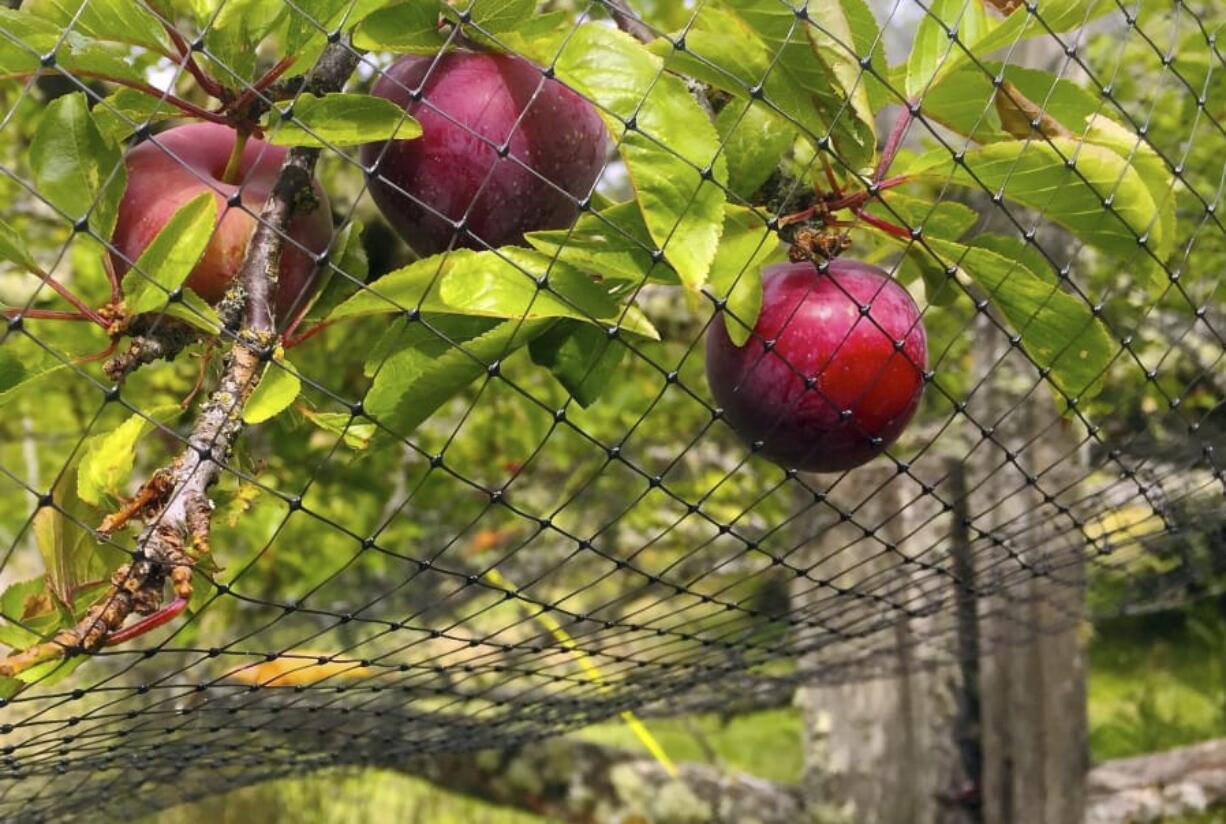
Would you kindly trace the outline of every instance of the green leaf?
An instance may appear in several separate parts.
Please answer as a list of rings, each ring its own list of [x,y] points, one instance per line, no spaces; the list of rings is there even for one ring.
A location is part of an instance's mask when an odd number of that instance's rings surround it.
[[[138,46],[164,54],[170,52],[170,43],[161,23],[142,3],[131,0],[25,0],[21,11],[52,21],[63,30],[68,29],[99,40],[112,41]]]
[[[585,274],[564,263],[555,262],[534,251],[509,247],[496,251],[458,250],[418,261],[388,275],[339,306],[330,317],[334,320],[372,314],[400,313],[416,307],[423,311],[499,318],[528,319],[568,317],[589,322],[620,321],[623,329],[658,340],[658,334],[641,313],[629,313],[622,319],[623,307]],[[547,288],[541,288],[537,282],[547,278]]]
[[[508,320],[497,324],[483,334],[461,341],[444,331],[445,337],[437,335],[396,351],[384,360],[363,402],[366,413],[398,435],[405,436],[432,415],[439,407],[473,381],[487,374],[490,365],[505,358],[550,328],[555,320],[520,321]]]
[[[155,408],[146,415],[134,414],[110,432],[93,435],[85,440],[77,473],[77,495],[84,502],[94,506],[101,506],[120,499],[133,468],[138,445],[143,437],[159,422],[170,421],[183,411],[179,406]]]
[[[960,37],[965,47],[955,47],[938,67],[933,82],[939,84],[970,60],[969,53],[981,61],[1002,48],[1010,47],[1027,38],[1062,32],[1080,27],[1118,7],[1112,0],[1039,0],[1034,4],[1037,13],[1032,13],[1027,7],[1031,3],[1021,4],[1001,22],[993,24],[991,20],[986,30],[976,37]],[[978,0],[965,0],[967,4],[978,5]]]
[[[1157,226],[1148,231],[1154,242],[1153,249],[1159,260],[1164,260],[1172,253],[1177,239],[1175,179],[1166,162],[1151,145],[1133,131],[1101,115],[1095,115],[1087,120],[1085,140],[1112,150],[1130,166],[1147,188],[1157,209]],[[1147,268],[1154,277],[1166,282],[1161,267],[1156,264]]]
[[[205,252],[217,222],[216,194],[206,191],[179,208],[137,260],[122,281],[125,309],[132,315],[156,311],[167,305],[169,293],[182,285]]]
[[[609,279],[637,284],[647,281],[678,285],[682,281],[666,261],[653,259],[652,251],[655,246],[636,201],[613,205],[598,212],[583,214],[572,229],[531,232],[526,235],[528,243],[545,255]]]
[[[956,240],[978,222],[979,216],[975,210],[957,201],[942,199],[935,202],[926,199],[909,196],[896,191],[884,194],[885,203],[872,199],[866,208],[867,213],[910,229],[921,228],[925,236]]]
[[[851,134],[864,152],[864,161],[871,161],[876,149],[876,133],[874,112],[869,102],[869,85],[862,77],[866,74],[860,65],[861,58],[869,56],[868,50],[857,52],[857,37],[853,34],[849,7],[861,13],[865,10],[862,3],[854,4],[845,0],[835,3],[830,0],[806,0],[809,21],[804,27],[818,59],[837,80],[852,111],[843,115],[846,120],[853,115]],[[870,11],[868,16],[873,30],[868,30],[862,15],[853,13],[860,25],[859,42],[872,39],[875,34],[880,38]],[[861,160],[859,152],[851,157]]]
[[[65,679],[90,658],[89,656],[75,656],[67,659],[54,659],[26,670],[18,675],[17,679],[27,684],[32,684],[36,683],[42,687],[50,686]]]
[[[305,315],[306,321],[319,321],[327,317],[336,307],[363,288],[369,274],[369,266],[362,236],[364,224],[355,218],[336,234],[330,259],[331,265],[324,268],[320,276],[321,282]]]
[[[195,0],[199,24],[207,26],[205,35],[206,53],[217,68],[215,75],[227,85],[239,86],[254,79],[259,43],[275,29],[289,5],[280,0]]]
[[[274,145],[304,146],[323,148],[334,146],[354,146],[377,140],[399,139],[406,140],[421,136],[420,124],[395,103],[386,99],[365,94],[331,93],[321,97],[302,95],[292,105],[292,119],[285,119],[285,111],[276,110],[281,117],[270,129],[267,140]]]
[[[344,444],[353,449],[366,449],[378,431],[375,423],[363,422],[347,413],[320,413],[300,407],[300,410],[307,420],[325,431],[341,437]]]
[[[907,63],[906,94],[909,100],[920,100],[932,81],[942,69],[944,64],[956,59],[955,55],[961,52],[961,43],[973,43],[986,35],[992,25],[980,0],[932,0],[918,26]],[[959,43],[949,36],[950,31],[956,32]]]
[[[433,54],[441,50],[446,41],[445,34],[439,30],[439,3],[435,0],[410,0],[378,10],[366,17],[355,29],[353,40],[355,46],[361,49],[412,54]]]
[[[41,68],[39,57],[54,48],[58,42],[62,28],[52,22],[6,7],[0,7],[0,29],[4,34],[0,39],[0,75],[21,74],[37,71]]]
[[[27,271],[37,275],[42,273],[42,269],[33,257],[20,234],[6,222],[0,219],[0,257],[18,265]]]
[[[1169,244],[1148,187],[1134,168],[1115,152],[1102,146],[1061,138],[1044,141],[1015,141],[996,143],[966,152],[961,165],[943,148],[916,158],[905,172],[914,177],[939,183],[947,182],[1000,194],[1011,200],[1036,209],[1085,241],[1111,253],[1132,256],[1138,252],[1138,237],[1146,236],[1153,249],[1162,250]],[[1076,164],[1075,170],[1066,166],[1066,158]],[[1111,210],[1103,205],[1110,198]]]
[[[735,100],[724,106],[717,117],[716,126],[723,144],[723,151],[727,159],[729,172],[729,189],[748,201],[773,173],[796,138],[797,132],[793,126],[772,113],[766,106],[755,101]]]
[[[457,7],[449,16],[457,18],[460,11],[466,11],[470,14],[471,22],[479,29],[492,34],[515,29],[530,19],[535,9],[536,0],[463,0],[455,4]]]
[[[96,127],[84,93],[74,93],[55,99],[46,109],[29,150],[29,158],[38,193],[75,222],[87,216],[90,228],[100,239],[109,240],[114,229],[118,208],[126,183],[126,173],[120,150],[107,142]]]
[[[12,345],[6,346],[0,345],[0,408],[17,398],[20,393],[40,385],[44,379],[65,368],[65,364],[41,350],[36,353],[21,355],[14,351]]]
[[[719,153],[719,137],[708,117],[679,78],[662,73],[663,62],[628,35],[591,22],[578,28],[554,63],[557,77],[597,102],[617,142],[650,234],[687,286],[697,289],[706,280],[721,230],[725,194],[719,184],[726,182],[726,165]],[[626,131],[624,124],[633,116],[637,128]],[[711,179],[705,181],[700,170],[711,168]]]
[[[183,286],[179,301],[169,302],[161,310],[166,314],[181,320],[199,330],[209,334],[218,334],[221,329],[220,317],[215,308],[208,303],[189,287]]]
[[[33,516],[32,529],[37,546],[45,565],[50,589],[62,603],[71,603],[73,592],[81,583],[107,575],[106,565],[100,553],[100,546],[94,539],[92,534],[77,523],[92,518],[92,510],[85,506],[77,494],[78,463],[74,461],[61,473],[52,492],[53,505],[41,507]]]
[[[779,87],[786,86],[807,97],[825,127],[811,130],[815,135],[831,132],[837,151],[854,169],[871,166],[876,149],[875,127],[866,84],[860,81],[859,55],[855,51],[856,41],[847,11],[853,5],[822,0],[809,0],[804,4],[809,21],[800,21],[791,6],[774,0],[721,0],[723,6],[735,13],[766,47],[769,63],[764,68],[777,77],[772,83],[768,74],[760,71],[756,80],[773,101],[777,95],[789,96]],[[868,33],[861,15],[853,13],[862,38]],[[724,40],[721,55],[739,47],[735,41]]]
[[[762,219],[750,209],[739,207],[727,207],[725,225],[710,281],[710,291],[716,298],[727,300],[726,326],[730,339],[738,346],[743,345],[749,338],[761,310],[762,296],[761,270],[780,252],[779,240]]]
[[[1050,283],[1057,283],[1057,276],[1051,263],[1035,244],[1025,242],[1022,238],[993,233],[985,233],[974,236],[969,245],[987,249],[1006,259],[1017,261],[1031,273]]]
[[[875,15],[865,0],[840,0],[852,35],[855,54],[860,57],[869,55],[872,71],[863,71],[861,81],[866,87],[871,112],[877,112],[886,105],[895,101],[895,94],[878,78],[888,78],[889,70],[883,35]]]
[[[1021,260],[1008,258],[986,248],[977,248],[933,238],[927,242],[943,258],[942,265],[956,264],[987,293],[993,305],[998,308],[1021,338],[1021,346],[1039,367],[1051,369],[1050,380],[1069,397],[1084,398],[1101,389],[1101,378],[1117,349],[1108,333],[1084,301],[1060,289],[1059,283],[1032,272]]]
[[[993,80],[998,76],[1011,83],[1029,100],[1034,102],[1042,111],[1073,133],[1079,135],[1085,130],[1087,119],[1095,114],[1101,105],[1097,97],[1072,81],[1044,71],[994,62],[986,62],[981,65],[967,65],[948,75],[936,86],[928,90],[922,101],[924,115],[981,143],[1015,139],[1002,129],[1000,116],[993,102],[998,92]]]
[[[173,106],[161,99],[129,88],[121,88],[101,101],[93,110],[95,124],[109,144],[117,144],[142,126],[180,117],[181,113]]]
[[[258,424],[273,418],[289,407],[301,392],[302,385],[295,368],[284,359],[283,355],[278,355],[267,365],[242,414],[243,421],[248,424]]]
[[[326,42],[326,33],[339,30],[351,29],[359,25],[368,16],[386,6],[388,0],[295,0],[289,11],[283,53],[299,56],[300,63],[311,64]],[[437,0],[421,0],[420,5],[433,8],[437,19]]]
[[[14,650],[21,650],[47,639],[59,628],[60,622],[52,594],[48,590],[48,583],[45,575],[36,578],[10,583],[0,596],[0,642]]]
[[[532,360],[539,365],[550,369],[553,375],[581,406],[587,407],[594,403],[610,385],[627,350],[625,345],[592,326],[572,321],[563,321],[529,343],[529,350]]]

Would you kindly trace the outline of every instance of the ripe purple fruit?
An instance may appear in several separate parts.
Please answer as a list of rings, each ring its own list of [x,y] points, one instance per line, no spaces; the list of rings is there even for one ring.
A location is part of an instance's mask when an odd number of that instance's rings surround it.
[[[606,152],[606,130],[593,105],[519,56],[451,50],[435,57],[406,56],[392,65],[373,87],[372,93],[400,104],[422,124],[419,139],[368,144],[362,148],[362,161],[368,168],[377,163],[370,187],[374,200],[390,223],[418,254],[430,256],[453,245],[479,249],[521,243],[526,232],[569,227],[578,214],[578,202],[588,197],[602,169]],[[422,99],[412,100],[418,88]],[[467,232],[455,228],[462,221]]]
[[[879,454],[899,437],[919,406],[926,367],[926,336],[917,306],[905,289],[876,267],[854,260],[834,259],[823,274],[810,262],[770,266],[763,274],[763,307],[750,340],[742,347],[735,346],[727,334],[723,316],[716,317],[707,335],[707,375],[712,392],[732,428],[749,443],[761,442],[760,454],[786,467],[819,472],[836,472],[859,466]]]

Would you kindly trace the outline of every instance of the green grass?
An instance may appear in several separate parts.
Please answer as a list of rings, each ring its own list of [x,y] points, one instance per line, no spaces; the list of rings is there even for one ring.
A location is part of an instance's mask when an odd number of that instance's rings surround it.
[[[1099,761],[1161,750],[1226,735],[1226,620],[1210,603],[1189,611],[1115,620],[1098,626],[1090,647],[1089,712],[1092,757]]]
[[[722,764],[733,770],[745,772],[764,778],[785,783],[799,783],[803,770],[802,737],[802,720],[799,710],[787,708],[759,712],[728,719],[726,723],[717,716],[709,714],[684,718],[648,719],[644,722],[672,760]],[[623,723],[608,722],[583,729],[576,734],[593,741],[646,753],[646,749]]]
[[[393,821],[399,824],[545,824],[545,819],[442,791],[427,782],[387,770],[326,770],[300,777],[267,782],[170,809],[144,820],[141,824],[297,824],[364,824],[371,821]]]

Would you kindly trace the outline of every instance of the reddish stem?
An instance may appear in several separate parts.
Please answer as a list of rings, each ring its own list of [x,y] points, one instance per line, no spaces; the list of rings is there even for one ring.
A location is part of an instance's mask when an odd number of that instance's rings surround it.
[[[907,129],[912,119],[913,103],[909,102],[904,105],[903,112],[896,121],[888,137],[874,174],[874,181],[880,182],[888,172],[900,148]]]
[[[235,99],[221,108],[220,112],[237,111],[241,112],[254,98],[258,94],[262,92],[270,86],[294,63],[296,58],[292,56],[287,56],[281,60]]]
[[[79,364],[93,362],[110,357],[114,353],[118,346],[118,340],[112,340],[108,347],[102,351],[91,355],[78,357],[73,360]]]
[[[862,209],[856,211],[857,217],[866,223],[894,236],[908,240],[912,239],[912,234],[910,230],[869,214]]]
[[[839,197],[843,197],[843,189],[837,180],[833,169],[827,157],[824,154],[821,159],[823,164],[824,172],[833,195]]]
[[[297,322],[288,330],[283,337],[283,346],[287,349],[298,345],[312,338],[332,325],[334,321],[323,321],[312,327],[296,338],[290,337],[290,333],[296,328]]]
[[[819,207],[816,205],[798,212],[780,217],[777,224],[781,227],[808,220],[816,215]]]
[[[860,191],[831,202],[827,205],[830,211],[836,211],[849,208],[855,210],[860,208],[874,196],[867,191]],[[874,183],[877,193],[908,183],[910,178],[904,174]]]
[[[102,258],[105,271],[111,287],[111,299],[112,303],[117,303],[121,301],[122,297],[122,291],[121,280],[114,267],[113,260],[109,254],[104,254]]]
[[[0,314],[10,318],[18,317],[26,319],[69,321],[82,321],[95,322],[95,320],[81,313],[55,310],[10,308],[6,307],[0,310]]]
[[[225,91],[221,85],[204,71],[195,60],[190,46],[159,9],[153,8],[155,13],[161,20],[163,27],[172,41],[187,69],[203,90],[211,96],[218,99],[224,99]]]
[[[44,272],[39,271],[33,273],[47,285],[51,287],[58,295],[73,306],[81,315],[105,329],[110,326],[99,314],[85,304],[74,294],[50,275]]]
[[[205,109],[167,92],[161,90],[149,84],[111,76],[103,73],[83,70],[74,70],[73,75],[81,77],[87,77],[124,86],[163,100],[175,107],[185,114],[219,124],[229,125],[229,121],[225,117]],[[50,72],[40,72],[44,76]]]
[[[105,646],[114,646],[127,642],[169,622],[179,615],[186,607],[188,603],[187,599],[179,597],[160,609],[135,623],[110,634],[105,641]]]

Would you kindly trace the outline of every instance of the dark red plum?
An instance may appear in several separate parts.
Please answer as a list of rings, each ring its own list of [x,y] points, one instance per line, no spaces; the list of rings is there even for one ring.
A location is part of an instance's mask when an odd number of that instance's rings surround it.
[[[375,83],[372,93],[403,105],[423,126],[418,139],[364,145],[361,158],[368,169],[378,161],[370,187],[373,198],[388,221],[417,253],[430,256],[453,245],[479,249],[522,243],[525,232],[569,227],[578,215],[577,202],[588,196],[604,165],[607,133],[595,107],[555,79],[546,79],[539,67],[513,55],[453,51],[434,57],[407,56],[398,61]],[[455,231],[454,223],[463,219],[469,234]],[[414,101],[411,94],[420,88],[422,100]]]
[[[763,272],[763,307],[750,340],[739,348],[729,339],[722,314],[714,320],[707,337],[707,372],[711,390],[729,425],[749,443],[762,442],[761,454],[785,467],[818,472],[838,472],[864,464],[892,444],[908,425],[920,402],[926,367],[926,337],[917,306],[907,291],[876,267],[853,260],[834,259],[824,274],[811,262],[772,265]]]

